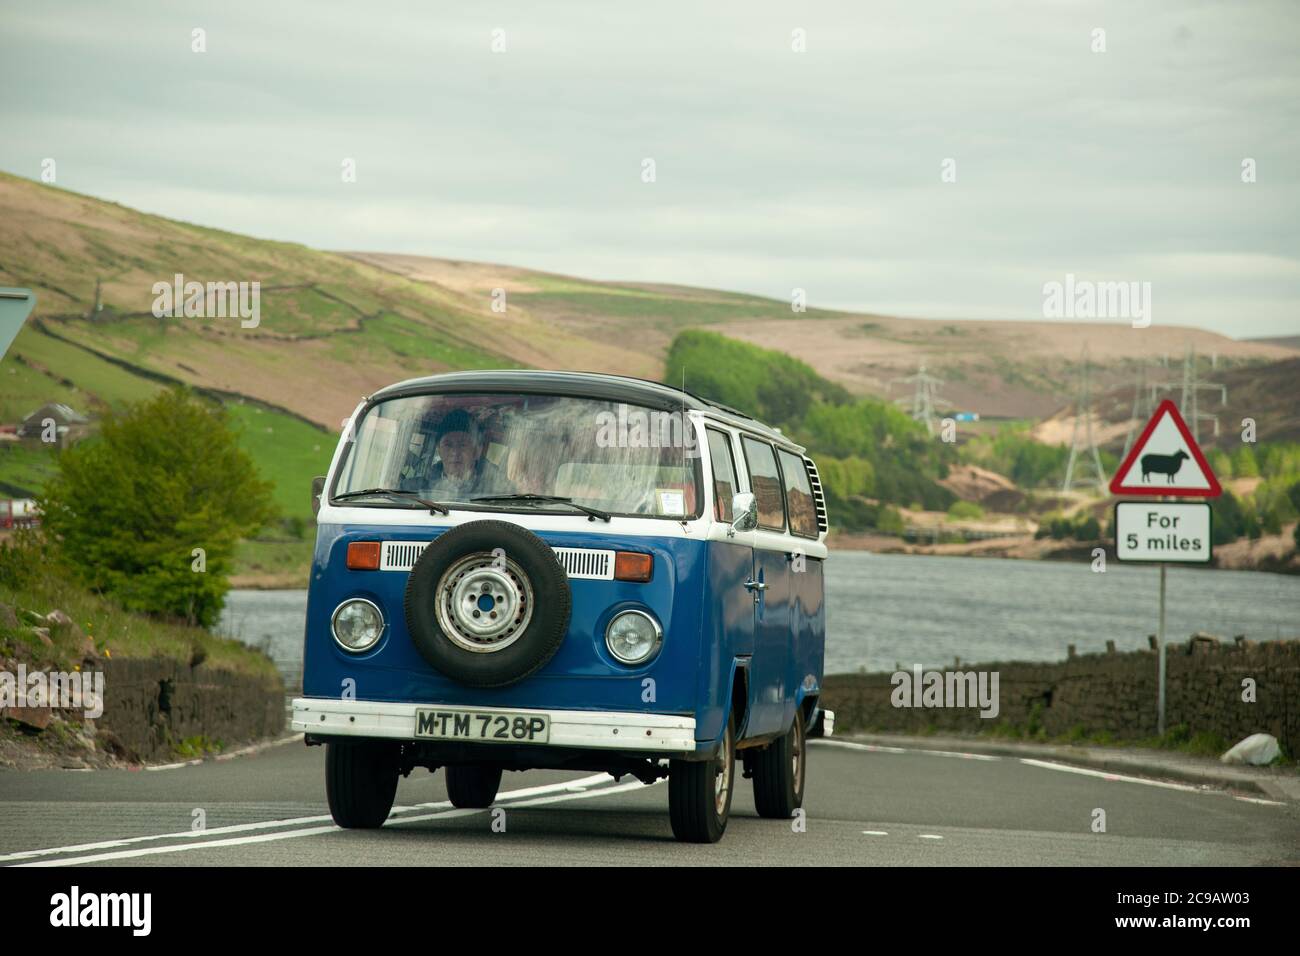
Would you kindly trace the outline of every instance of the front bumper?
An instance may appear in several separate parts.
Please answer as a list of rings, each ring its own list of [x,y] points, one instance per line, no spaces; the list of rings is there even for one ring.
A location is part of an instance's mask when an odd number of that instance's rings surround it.
[[[550,726],[548,743],[526,746],[643,752],[690,752],[696,750],[695,719],[689,716],[640,713],[455,706],[484,713],[548,717]],[[297,698],[292,701],[292,730],[312,735],[417,740],[415,733],[417,709],[426,709],[437,704],[360,701],[325,698]],[[483,742],[482,747],[495,747],[501,744]]]

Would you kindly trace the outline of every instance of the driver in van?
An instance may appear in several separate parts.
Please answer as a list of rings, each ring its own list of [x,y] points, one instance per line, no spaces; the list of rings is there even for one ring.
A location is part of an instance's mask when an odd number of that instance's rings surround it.
[[[423,454],[412,475],[402,479],[402,489],[429,495],[435,498],[464,501],[476,496],[515,493],[516,489],[500,469],[486,457],[486,446],[477,424],[465,409],[453,409],[444,415],[431,434],[426,432],[425,446],[435,452],[438,460],[432,462],[433,454]]]

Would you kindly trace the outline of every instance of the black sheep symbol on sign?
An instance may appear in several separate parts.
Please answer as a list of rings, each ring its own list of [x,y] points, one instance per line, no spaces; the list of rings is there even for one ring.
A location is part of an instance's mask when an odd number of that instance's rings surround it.
[[[1190,457],[1186,451],[1180,450],[1172,455],[1150,454],[1143,455],[1141,459],[1142,477],[1144,482],[1148,481],[1151,473],[1163,474],[1167,475],[1167,483],[1172,484],[1174,477],[1180,469],[1183,462]]]

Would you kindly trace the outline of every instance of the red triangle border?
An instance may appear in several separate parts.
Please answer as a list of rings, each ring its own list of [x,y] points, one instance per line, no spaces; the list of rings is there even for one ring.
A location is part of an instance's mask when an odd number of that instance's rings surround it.
[[[1171,399],[1165,399],[1160,404],[1126,457],[1115,473],[1109,485],[1110,492],[1115,495],[1130,495],[1210,498],[1220,496],[1223,489],[1178,410],[1177,406]],[[1155,485],[1127,486],[1121,484],[1121,477],[1126,475],[1143,450],[1157,424],[1167,412],[1185,441],[1195,461],[1208,480],[1210,487],[1206,489],[1182,489]]]

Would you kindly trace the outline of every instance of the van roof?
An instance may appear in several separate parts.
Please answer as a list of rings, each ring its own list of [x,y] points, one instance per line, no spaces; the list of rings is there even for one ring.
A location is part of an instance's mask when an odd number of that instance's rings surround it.
[[[724,421],[759,433],[788,447],[802,450],[799,445],[777,430],[732,407],[707,399],[692,392],[658,382],[626,376],[588,372],[513,369],[462,371],[410,379],[385,387],[370,396],[369,403],[403,396],[439,392],[524,392],[600,399],[637,405],[670,411],[697,410]]]

